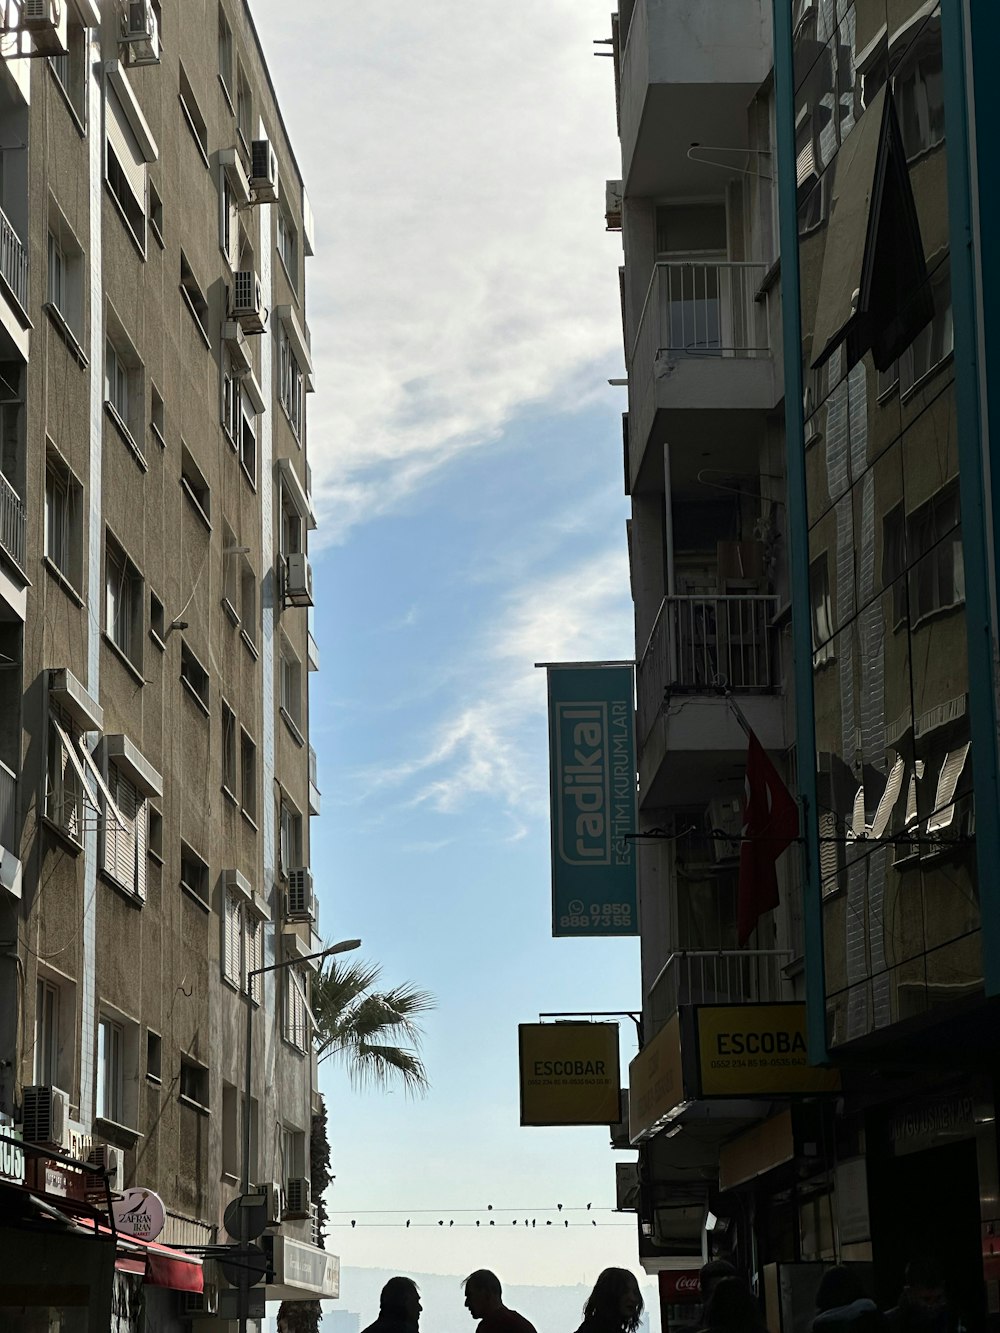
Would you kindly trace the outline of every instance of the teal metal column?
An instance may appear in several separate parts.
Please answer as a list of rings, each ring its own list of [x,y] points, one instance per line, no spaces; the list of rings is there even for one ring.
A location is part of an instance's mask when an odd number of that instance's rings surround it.
[[[1000,13],[996,0],[949,0],[941,6],[947,148],[951,278],[953,311],[955,387],[958,429],[969,668],[969,692],[985,993],[1000,994],[1000,799],[997,777],[997,728],[991,564],[996,567],[995,525],[997,481],[992,479],[987,487],[989,443],[990,332],[997,326],[1000,273],[1000,261],[994,244],[983,246],[975,225],[973,198],[978,193],[979,215],[995,223],[998,189],[992,150],[987,165],[994,175],[976,170],[971,150],[976,140],[993,148],[997,124],[995,56],[1000,38]],[[967,50],[973,65],[967,70]],[[982,283],[975,267],[979,260]]]
[[[774,52],[782,306],[790,577],[791,588],[798,782],[804,833],[802,870],[808,1048],[810,1061],[821,1064],[827,1060],[824,957],[816,809],[816,757],[812,657],[801,353],[801,333],[795,154],[792,7],[788,0],[774,0]]]

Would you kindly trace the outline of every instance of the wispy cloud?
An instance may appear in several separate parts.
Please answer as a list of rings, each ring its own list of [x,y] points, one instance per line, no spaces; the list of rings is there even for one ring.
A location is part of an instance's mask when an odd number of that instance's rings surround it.
[[[527,405],[542,403],[568,411],[589,399],[620,361],[615,269],[621,252],[604,232],[602,180],[616,169],[611,62],[592,59],[592,38],[605,36],[606,10],[571,0],[484,0],[460,10],[442,0],[417,6],[394,0],[375,6],[336,6],[333,23],[328,0],[313,0],[294,9],[253,6],[273,68],[294,68],[295,82],[277,79],[278,91],[318,221],[317,257],[309,261],[309,313],[319,386],[310,413],[310,446],[323,541],[339,540],[359,521],[393,509],[460,454],[489,443]]]
[[[544,809],[544,773],[528,771],[525,761],[525,735],[544,736],[545,678],[533,663],[543,661],[599,660],[630,655],[631,620],[623,590],[627,585],[627,564],[623,550],[600,549],[569,571],[534,579],[509,596],[490,629],[471,646],[454,672],[454,704],[413,742],[410,754],[376,766],[351,783],[357,799],[365,802],[375,792],[411,807],[421,806],[442,814],[455,814],[486,795],[510,820],[509,837],[524,837],[525,821]]]

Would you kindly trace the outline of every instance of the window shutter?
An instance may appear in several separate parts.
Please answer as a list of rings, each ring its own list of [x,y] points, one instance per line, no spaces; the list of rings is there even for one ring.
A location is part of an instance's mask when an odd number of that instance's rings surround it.
[[[240,902],[238,896],[229,890],[226,896],[226,906],[223,930],[223,971],[225,978],[238,986],[242,986],[242,979],[240,963]]]
[[[145,212],[146,196],[146,163],[136,137],[116,92],[109,84],[106,88],[106,127],[107,141],[119,163],[125,178],[141,209]]]
[[[135,823],[136,839],[136,867],[135,890],[139,899],[145,902],[147,894],[148,821],[148,801],[142,800],[138,806]]]
[[[946,754],[939,775],[935,800],[935,812],[927,821],[927,833],[939,832],[952,824],[955,812],[954,798],[956,789],[967,759],[971,743],[967,742],[962,746]]]
[[[144,813],[133,785],[112,766],[109,770],[109,787],[122,818],[124,827],[119,827],[113,819],[106,818],[104,822],[104,854],[103,867],[120,885],[139,893],[137,879],[137,839],[136,826],[138,814]],[[146,891],[143,883],[142,896]]]

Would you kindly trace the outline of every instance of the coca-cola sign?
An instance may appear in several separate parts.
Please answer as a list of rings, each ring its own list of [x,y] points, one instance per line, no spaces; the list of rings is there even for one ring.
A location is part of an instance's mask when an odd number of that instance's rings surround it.
[[[698,1268],[689,1270],[673,1270],[661,1271],[658,1275],[661,1299],[663,1303],[671,1305],[699,1303],[702,1298],[701,1293],[700,1274]]]

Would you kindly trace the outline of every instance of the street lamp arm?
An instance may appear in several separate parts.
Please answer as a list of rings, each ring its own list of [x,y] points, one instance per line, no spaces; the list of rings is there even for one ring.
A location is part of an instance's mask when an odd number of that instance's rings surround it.
[[[282,960],[254,969],[250,969],[247,973],[248,980],[261,974],[292,966],[300,962],[311,961],[358,949],[362,942],[359,938],[339,942],[320,951]]]

